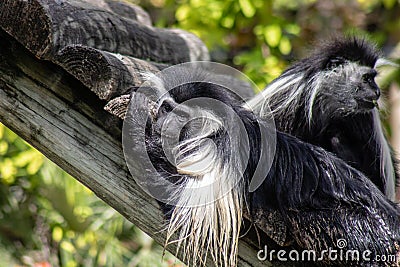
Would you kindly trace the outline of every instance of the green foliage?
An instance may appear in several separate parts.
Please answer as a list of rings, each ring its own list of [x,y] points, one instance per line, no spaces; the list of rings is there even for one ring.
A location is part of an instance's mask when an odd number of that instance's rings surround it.
[[[29,266],[63,266],[67,267],[114,266],[158,266],[163,267],[172,266],[176,260],[168,252],[162,259],[163,249],[145,234],[136,228],[118,213],[99,199],[89,190],[48,160],[8,129],[0,124],[0,267],[22,264]]]
[[[165,2],[166,9],[173,7],[175,19],[174,23],[161,25],[165,27],[176,27],[190,31],[199,36],[210,49],[215,60],[232,65],[244,71],[259,87],[263,87],[280,73],[286,65],[283,58],[292,52],[291,40],[297,37],[300,31],[297,25],[280,17],[274,10],[276,1],[252,0],[225,1],[219,0],[186,0],[181,2],[169,1]],[[172,21],[167,18],[160,21]]]
[[[6,249],[12,240],[27,248],[32,249],[36,247],[39,241],[35,237],[31,238],[33,236],[34,220],[34,211],[38,210],[33,200],[34,194],[38,187],[38,172],[43,162],[43,156],[28,145],[9,130],[0,124],[0,240]],[[16,256],[21,256],[17,249],[11,253]]]
[[[284,70],[292,60],[301,57],[312,44],[336,34],[348,32],[353,33],[369,34],[379,45],[390,46],[399,41],[399,36],[396,32],[400,27],[398,16],[399,4],[397,0],[348,0],[342,1],[320,0],[301,0],[297,1],[289,0],[183,0],[178,1],[168,0],[132,0],[148,9],[158,27],[175,27],[187,30],[197,35],[208,47],[212,56],[212,60],[230,65],[242,71],[250,77],[261,89]]]

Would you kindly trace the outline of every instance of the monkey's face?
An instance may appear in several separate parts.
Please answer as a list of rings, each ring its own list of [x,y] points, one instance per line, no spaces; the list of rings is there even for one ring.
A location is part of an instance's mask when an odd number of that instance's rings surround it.
[[[336,115],[340,116],[357,113],[362,113],[371,110],[377,106],[377,101],[380,95],[380,90],[375,81],[377,73],[375,69],[357,64],[353,62],[348,62],[335,67],[329,70],[322,72],[315,81],[318,88],[317,96],[316,100],[323,111],[328,113],[332,116]]]

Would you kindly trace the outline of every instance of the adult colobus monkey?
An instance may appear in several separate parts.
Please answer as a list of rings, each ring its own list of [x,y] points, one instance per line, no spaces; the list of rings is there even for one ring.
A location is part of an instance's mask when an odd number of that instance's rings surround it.
[[[184,254],[185,260],[192,266],[203,266],[208,253],[216,266],[236,266],[238,241],[243,210],[247,209],[252,217],[262,220],[268,225],[262,229],[280,229],[276,236],[269,234],[281,244],[295,241],[293,247],[315,251],[327,263],[341,265],[397,264],[393,262],[378,263],[374,261],[376,255],[396,255],[399,251],[400,231],[399,210],[360,172],[325,150],[275,130],[270,124],[253,113],[239,97],[221,85],[208,82],[201,71],[183,68],[166,76],[150,77],[152,84],[145,90],[134,93],[124,124],[124,148],[130,168],[141,180],[151,194],[167,204],[164,210],[168,218],[168,243],[176,242]],[[369,251],[371,262],[355,262],[347,258],[339,258],[334,262],[322,251],[337,248],[337,242],[342,239],[347,241],[346,250]],[[262,173],[264,180],[255,191],[249,192],[248,188],[258,171],[258,166],[266,163],[271,159],[270,170]]]
[[[266,102],[272,110],[278,130],[295,136],[309,143],[314,144],[332,152],[352,166],[361,171],[391,200],[395,200],[395,182],[398,175],[395,170],[393,157],[382,130],[377,107],[377,101],[380,95],[380,90],[374,80],[377,74],[376,67],[382,63],[378,53],[374,46],[362,39],[352,38],[337,38],[332,41],[318,48],[311,56],[296,63],[289,68],[269,85],[258,95],[249,101],[250,106],[262,113],[263,106]]]

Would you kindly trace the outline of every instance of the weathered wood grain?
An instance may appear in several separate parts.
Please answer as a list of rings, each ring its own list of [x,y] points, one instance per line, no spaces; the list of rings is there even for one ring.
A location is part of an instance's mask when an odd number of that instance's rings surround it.
[[[123,95],[118,97],[117,97],[108,102],[104,109],[110,113],[122,119],[124,119],[126,115],[129,105],[131,96],[129,95]]]
[[[110,102],[104,109],[119,117],[123,118],[129,103],[126,99],[125,93],[127,95],[135,88],[139,88],[146,79],[142,74],[147,72],[156,73],[169,66],[159,63],[146,61],[127,56],[107,52],[93,48],[77,45],[73,46],[68,46],[59,52],[54,61],[80,81],[95,93],[99,98]],[[226,85],[233,90],[244,99],[254,96],[254,90],[249,83],[228,75],[217,75],[213,72],[214,82]]]
[[[62,0],[2,0],[0,10],[0,27],[6,31],[38,57],[52,61],[57,53],[69,45],[82,45],[147,60],[151,60],[162,63],[175,64],[189,61],[209,59],[208,50],[196,36],[182,30],[153,28],[146,24],[150,23],[138,15],[139,21],[126,17],[128,11],[123,11],[118,3],[113,5],[111,1],[77,0],[70,1]]]
[[[0,30],[0,121],[38,149],[53,161],[89,188],[98,196],[128,219],[155,239],[158,243],[163,244],[165,237],[162,215],[156,202],[138,187],[127,170],[121,145],[121,121],[101,109],[105,103],[81,83],[61,68],[49,62],[38,60],[8,36]],[[239,266],[270,266],[270,263],[257,261],[257,239],[253,237],[243,237],[239,245]],[[167,248],[174,252],[174,245]]]
[[[115,54],[84,46],[76,45],[73,46],[68,46],[59,52],[55,58],[55,62],[75,77],[95,93],[100,99],[109,100],[113,98],[129,92],[132,87],[139,87],[145,80],[142,75],[145,71],[155,73],[167,66],[159,63],[154,63],[119,54]]]
[[[123,2],[116,0],[75,0],[71,1],[67,1],[73,5],[82,7],[87,8],[87,4],[89,3],[96,7],[110,11],[125,18],[134,20],[144,25],[151,26],[152,22],[150,17],[147,12],[143,10],[140,6],[135,5],[128,2]]]

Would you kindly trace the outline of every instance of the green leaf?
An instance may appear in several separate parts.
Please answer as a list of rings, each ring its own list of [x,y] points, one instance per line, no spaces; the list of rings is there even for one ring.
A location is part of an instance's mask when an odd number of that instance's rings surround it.
[[[280,42],[279,44],[279,48],[280,52],[284,55],[288,55],[291,51],[292,47],[290,42],[288,38],[284,36],[285,37],[282,37]]]
[[[231,29],[233,26],[235,21],[233,16],[226,16],[228,17],[224,17],[221,21],[221,25],[226,28]]]
[[[9,147],[7,142],[5,141],[0,141],[0,156],[5,155],[7,152],[8,151],[8,147]]]
[[[178,21],[181,21],[186,20],[189,16],[189,12],[190,14],[191,9],[189,5],[183,5],[179,7],[178,7],[175,13],[175,16]]]
[[[264,36],[265,40],[270,47],[277,47],[279,44],[281,40],[282,35],[282,31],[281,27],[277,24],[271,24],[273,25],[266,26],[264,29]]]
[[[300,26],[296,24],[289,24],[285,26],[285,29],[287,33],[295,35],[299,35],[301,30]]]
[[[250,0],[239,0],[239,4],[243,14],[244,14],[245,17],[249,18],[253,17],[256,12],[256,10],[254,6],[253,5]]]
[[[13,163],[11,159],[7,158],[2,162],[0,162],[0,176],[6,184],[12,184],[15,182],[17,171],[17,169]]]
[[[54,228],[52,232],[52,237],[55,242],[60,242],[63,236],[63,229],[61,227],[57,226],[55,227]]]

